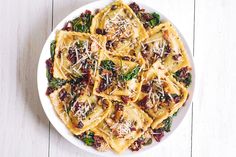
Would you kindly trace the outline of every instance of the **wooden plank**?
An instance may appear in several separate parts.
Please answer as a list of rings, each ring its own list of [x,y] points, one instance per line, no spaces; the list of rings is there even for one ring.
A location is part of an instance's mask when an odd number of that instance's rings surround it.
[[[195,59],[197,67],[198,84],[198,93],[195,98],[194,105],[193,145],[193,157],[210,157],[235,156],[236,152],[236,131],[235,120],[236,100],[234,96],[236,92],[236,83],[235,85],[236,75],[235,70],[236,64],[235,59],[236,55],[235,51],[236,39],[235,41],[236,27],[236,20],[235,18],[236,12],[235,8],[236,4],[236,0],[218,0],[212,1],[196,0],[196,27],[195,50]]]
[[[26,0],[14,0],[10,1],[1,1],[0,10],[1,27],[0,32],[0,101],[1,99],[0,106],[1,106],[0,115],[1,126],[0,133],[0,143],[1,157],[24,157],[31,156],[46,157],[48,153],[48,125],[49,123],[42,109],[38,96],[36,82],[36,72],[38,59],[43,45],[49,33],[51,25],[51,2],[47,0],[36,1]]]
[[[145,0],[145,4],[157,9],[172,21],[180,30],[187,41],[189,46],[191,50],[193,46],[192,42],[193,40],[193,22],[194,0],[181,0],[177,1],[173,0],[161,0],[159,1]],[[152,150],[144,153],[145,155],[152,156],[163,156],[174,157],[178,156],[185,157],[190,157],[191,153],[191,108],[190,110],[181,124],[169,138],[161,144],[159,146],[156,150]],[[91,155],[85,152],[74,146],[67,141],[61,136],[57,133],[53,127],[51,127],[50,144],[50,157],[65,156],[76,157],[78,156],[89,157],[93,155]],[[87,1],[83,0],[79,1],[70,1],[56,0],[54,3],[54,24],[58,23],[68,14],[74,10],[91,1]],[[143,154],[139,155],[143,157]]]

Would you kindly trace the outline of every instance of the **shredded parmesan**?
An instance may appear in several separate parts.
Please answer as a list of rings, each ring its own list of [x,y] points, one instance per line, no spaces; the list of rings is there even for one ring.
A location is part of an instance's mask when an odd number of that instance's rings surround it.
[[[131,128],[132,124],[130,121],[126,121],[123,123],[116,123],[110,127],[112,129],[113,131],[113,129],[117,131],[117,132],[120,136],[124,136],[130,133],[131,132]]]
[[[82,103],[81,104],[78,108],[78,109],[76,112],[75,109],[75,105],[77,101],[72,105],[72,111],[74,111],[75,112],[74,115],[75,116],[77,116],[78,120],[87,116],[87,114],[90,110],[92,106],[91,105],[90,101],[86,100],[88,101],[86,101]]]
[[[97,42],[97,40],[90,35],[90,39],[93,40],[96,44],[102,48],[104,48],[101,44]]]
[[[149,41],[145,42],[145,44],[152,43],[153,42],[163,40],[161,39],[156,39]]]

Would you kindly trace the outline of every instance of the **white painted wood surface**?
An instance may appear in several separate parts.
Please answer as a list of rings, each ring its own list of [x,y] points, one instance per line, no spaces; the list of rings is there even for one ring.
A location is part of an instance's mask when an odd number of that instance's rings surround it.
[[[236,57],[234,50],[236,43],[235,37],[236,33],[236,0],[230,0],[161,0],[156,1],[150,0],[142,0],[148,5],[157,9],[171,20],[180,30],[194,53],[197,72],[197,88],[194,101],[193,110],[191,108],[184,120],[174,133],[156,149],[145,153],[145,156],[180,157],[210,157],[235,156],[236,152],[236,133],[235,119],[236,101],[233,94],[236,93],[236,86],[235,82],[236,78],[234,57]],[[36,74],[37,62],[43,45],[52,28],[69,13],[77,8],[95,0],[42,0],[38,1],[22,0],[20,1],[16,0],[6,1],[0,0],[0,17],[1,21],[0,38],[0,119],[1,123],[0,132],[0,157],[26,157],[30,156],[51,157],[65,156],[76,157],[91,157],[92,155],[85,152],[72,145],[59,135],[49,123],[41,107],[37,93],[36,80]]]
[[[33,1],[28,0],[14,1],[4,1],[0,0],[0,18],[1,22],[0,33],[0,98],[0,124],[1,122],[0,131],[0,157],[24,157],[33,156],[44,157],[48,155],[49,128],[48,130],[49,123],[40,104],[37,92],[36,79],[36,71],[38,59],[43,45],[51,29],[51,2],[47,0]]]
[[[200,0],[196,0],[195,43],[195,60],[198,71],[198,79],[199,91],[194,100],[193,127],[193,157],[236,157],[236,111],[236,101],[235,97],[236,89],[236,61],[235,63],[236,53],[235,49],[236,45],[236,17],[235,19],[236,11],[236,0],[216,0],[212,1]]]

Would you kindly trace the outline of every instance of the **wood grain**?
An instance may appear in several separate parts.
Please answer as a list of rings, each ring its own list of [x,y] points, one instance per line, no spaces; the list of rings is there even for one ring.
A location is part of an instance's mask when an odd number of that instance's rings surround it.
[[[236,0],[217,0],[213,1],[197,0],[196,3],[196,22],[195,55],[195,61],[197,66],[198,82],[198,93],[195,98],[194,103],[193,140],[193,157],[210,157],[235,156],[236,152],[236,128],[235,124],[236,98],[235,100],[236,86],[235,82],[236,78],[235,68],[236,64],[235,59],[236,55],[235,51],[236,39],[235,41],[236,29],[236,17],[235,19],[236,11]]]
[[[0,32],[0,98],[1,102],[0,117],[1,124],[0,131],[0,157],[26,157],[31,156],[46,157],[48,154],[48,121],[42,109],[38,96],[36,84],[36,72],[37,64],[40,52],[45,40],[49,33],[51,25],[51,2],[46,0],[36,1],[23,0],[19,1],[1,1],[0,10],[1,27]]]
[[[194,0],[181,0],[177,1],[173,0],[163,0],[157,1],[145,0],[145,4],[157,9],[167,17],[177,26],[184,36],[188,43],[191,50],[193,46],[193,28],[194,6]],[[190,157],[191,153],[191,108],[185,118],[177,130],[165,141],[155,150],[150,151],[146,152],[145,155],[150,156],[174,157],[178,156],[185,157]],[[80,156],[87,157],[91,157],[92,155],[87,153],[83,151],[71,144],[58,134],[53,127],[51,127],[50,136],[50,157],[65,156],[76,157]],[[71,12],[76,9],[87,3],[91,2],[93,1],[78,1],[74,0],[70,1],[58,0],[54,0],[54,14],[53,19],[54,26],[57,24],[66,16]],[[142,154],[138,156],[143,156],[145,154]]]

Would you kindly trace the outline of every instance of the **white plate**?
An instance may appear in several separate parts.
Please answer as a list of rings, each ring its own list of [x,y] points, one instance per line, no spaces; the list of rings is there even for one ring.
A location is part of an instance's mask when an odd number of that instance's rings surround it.
[[[37,75],[37,80],[39,96],[44,110],[47,116],[51,123],[60,134],[66,139],[79,148],[91,153],[98,155],[107,156],[111,157],[112,156],[119,156],[112,151],[104,152],[99,152],[91,147],[87,146],[81,141],[73,136],[70,131],[66,128],[64,124],[59,118],[54,110],[52,105],[49,99],[45,94],[47,87],[48,82],[46,76],[46,66],[45,62],[50,56],[50,44],[52,40],[54,40],[56,31],[62,29],[66,22],[72,20],[77,17],[83,12],[87,9],[93,11],[98,8],[101,9],[105,6],[112,2],[112,0],[103,0],[101,1],[97,1],[86,5],[74,11],[61,21],[51,33],[46,42],[43,48],[39,59]],[[122,155],[131,155],[139,153],[139,154],[158,146],[160,144],[178,127],[185,116],[191,104],[192,100],[195,82],[195,73],[193,61],[192,57],[191,52],[186,42],[180,32],[178,32],[181,38],[188,53],[188,55],[192,68],[192,83],[189,89],[189,97],[187,101],[185,106],[181,108],[176,118],[174,118],[173,123],[171,128],[171,132],[165,134],[165,135],[160,143],[154,141],[151,145],[143,147],[142,149],[137,152],[132,152],[128,150],[122,153]],[[141,8],[145,8],[147,12],[156,12],[160,14],[161,20],[166,21],[170,21],[156,10],[138,2],[138,0],[123,0],[127,3],[135,2],[140,5]]]

